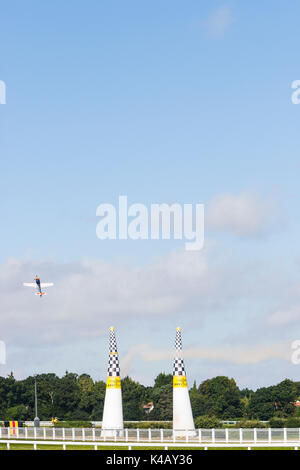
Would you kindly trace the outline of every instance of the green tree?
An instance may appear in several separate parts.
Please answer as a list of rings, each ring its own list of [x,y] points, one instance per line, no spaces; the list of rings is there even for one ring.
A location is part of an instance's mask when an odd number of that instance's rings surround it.
[[[268,387],[259,388],[251,397],[249,404],[249,417],[252,419],[268,420],[273,417],[280,417],[282,418],[290,416],[295,413],[294,403],[297,398],[297,385],[291,381],[287,379],[277,385]]]
[[[205,381],[198,387],[199,395],[198,410],[200,411],[200,415],[204,415],[215,416],[221,419],[231,419],[242,416],[243,407],[241,401],[240,392],[234,380],[224,376],[219,376]]]
[[[123,412],[124,416],[124,420],[140,420],[144,419],[144,412],[142,406],[147,398],[145,387],[137,382],[134,381],[128,377],[125,377],[122,381]]]
[[[173,382],[173,375],[171,374],[160,373],[155,379],[153,388],[159,388],[165,385],[172,384]]]
[[[78,407],[80,400],[80,389],[78,385],[77,380],[78,375],[73,373],[66,372],[65,376],[62,377],[58,382],[56,391],[54,397],[54,407],[56,411],[56,416],[60,417],[58,418],[72,419],[73,414]]]
[[[151,413],[151,420],[172,420],[173,410],[173,385],[169,383],[160,387],[154,387],[152,393],[151,400],[154,404],[154,409]]]

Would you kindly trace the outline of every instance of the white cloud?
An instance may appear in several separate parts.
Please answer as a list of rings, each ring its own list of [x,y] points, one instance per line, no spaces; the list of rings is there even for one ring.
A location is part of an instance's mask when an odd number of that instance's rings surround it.
[[[300,318],[300,305],[296,305],[286,309],[279,310],[275,312],[268,317],[267,322],[269,325],[276,326],[281,326],[295,324],[293,323],[299,322]]]
[[[206,26],[207,32],[210,37],[217,38],[223,37],[234,21],[234,19],[231,6],[227,5],[222,5],[213,11],[211,15],[206,22]]]
[[[280,343],[266,344],[238,345],[222,345],[218,347],[191,347],[183,350],[183,357],[186,359],[199,359],[205,361],[209,361],[228,362],[239,365],[256,364],[269,360],[278,359],[290,361],[291,357],[291,346],[289,342],[278,342]],[[130,364],[127,361],[127,367],[132,364],[133,359],[135,359],[139,356],[147,362],[167,360],[171,361],[174,357],[175,351],[171,349],[163,350],[155,350],[144,344],[141,344],[129,350],[125,358],[130,358]],[[126,374],[129,370],[129,367],[126,368]]]
[[[257,237],[265,234],[276,226],[281,220],[281,212],[271,200],[265,200],[254,193],[244,192],[237,195],[229,193],[224,193],[213,198],[208,204],[206,210],[206,228],[209,230],[232,233],[241,237]]]
[[[149,265],[138,267],[126,266],[116,263],[107,263],[101,260],[85,260],[73,264],[41,263],[11,259],[0,268],[0,299],[1,339],[8,344],[18,345],[59,344],[78,339],[91,338],[103,335],[111,324],[135,318],[139,321],[172,317],[177,314],[191,316],[194,312],[199,317],[219,308],[225,309],[253,289],[248,281],[252,274],[250,270],[227,259],[215,259],[215,255],[207,248],[202,251],[192,253],[184,251],[170,254]],[[43,282],[54,282],[54,287],[47,289],[47,296],[41,299],[35,296],[33,290],[23,287],[23,282],[31,282],[35,274],[39,274]]]

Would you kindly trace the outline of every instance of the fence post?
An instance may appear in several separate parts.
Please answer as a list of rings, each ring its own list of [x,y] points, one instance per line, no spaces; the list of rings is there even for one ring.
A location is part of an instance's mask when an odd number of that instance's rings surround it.
[[[284,442],[287,442],[287,428],[284,428]]]
[[[28,429],[26,425],[25,430],[25,439],[29,438],[28,437]]]
[[[137,432],[137,442],[141,441],[140,440],[140,430],[138,427]]]
[[[75,428],[72,428],[72,439],[74,442],[75,438]]]
[[[225,438],[227,444],[229,441],[228,427],[227,429],[226,427],[225,432]]]
[[[33,448],[34,446],[34,450],[37,450],[37,444],[35,442]]]
[[[161,442],[165,441],[164,440],[163,435],[163,429],[161,429],[160,432],[161,438]]]
[[[98,445],[95,445],[94,447],[94,451],[95,449],[97,452],[98,448]]]
[[[150,443],[151,441],[151,428],[149,428],[148,431],[148,439]]]
[[[82,440],[85,441],[85,428],[82,428]]]
[[[93,428],[92,431],[93,437],[93,441],[97,440],[96,439],[95,434],[95,428]]]
[[[38,438],[37,437],[37,429],[35,425],[34,427],[34,439]]]
[[[127,443],[128,441],[128,430],[126,427],[125,432],[125,437]]]
[[[62,439],[65,440],[65,428],[63,428],[62,431]]]
[[[215,443],[215,429],[212,429],[212,442]]]
[[[240,437],[240,443],[244,442],[243,441],[242,428],[239,429]]]
[[[272,441],[271,432],[271,428],[269,428],[268,431],[268,442],[271,443]]]
[[[66,444],[63,444],[63,449],[65,452],[66,448]]]
[[[43,437],[45,441],[46,439],[46,429],[44,426],[43,433]]]
[[[203,442],[202,441],[202,434],[201,429],[198,429],[199,443]]]
[[[11,443],[7,442],[7,450],[10,450],[10,444]]]
[[[258,429],[254,428],[254,443],[257,443],[257,430]]]

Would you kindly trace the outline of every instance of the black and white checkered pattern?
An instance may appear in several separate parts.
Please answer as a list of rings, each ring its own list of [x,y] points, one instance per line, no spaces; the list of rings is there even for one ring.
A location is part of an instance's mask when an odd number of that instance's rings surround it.
[[[120,369],[118,355],[109,354],[108,371],[108,376],[115,377],[119,377],[120,375]]]
[[[181,351],[182,349],[182,342],[181,333],[181,329],[178,328],[176,332],[175,347],[175,348],[177,351]]]
[[[108,376],[117,377],[121,376],[120,375],[120,369],[118,355],[117,348],[117,344],[115,335],[115,331],[113,327],[111,327],[110,330],[110,335],[109,348],[110,354],[109,352],[108,371]]]
[[[174,376],[185,376],[186,374],[185,372],[184,361],[181,355],[182,347],[181,329],[177,327],[175,343],[176,355],[176,356],[174,360],[173,373]]]
[[[117,344],[115,335],[115,331],[113,327],[111,327],[110,330],[110,337],[109,348],[110,353],[117,352]]]
[[[175,357],[174,361],[173,374],[175,376],[184,376],[186,375],[185,370],[184,362],[183,358],[179,357]]]

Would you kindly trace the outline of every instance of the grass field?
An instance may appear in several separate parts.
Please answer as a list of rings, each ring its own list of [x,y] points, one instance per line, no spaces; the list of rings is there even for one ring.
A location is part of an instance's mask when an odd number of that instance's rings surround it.
[[[33,445],[29,444],[10,444],[10,450],[33,450]],[[119,447],[109,446],[101,447],[101,445],[98,446],[98,451],[111,451],[128,450],[128,447],[118,446]],[[62,450],[62,446],[58,445],[47,445],[37,444],[37,450]],[[293,450],[294,452],[294,447],[252,447],[252,450]],[[67,445],[66,450],[94,450],[94,445],[77,446]],[[208,450],[248,450],[248,447],[208,447],[207,451]],[[205,447],[184,447],[186,448],[178,447],[173,447],[168,449],[171,451],[176,450],[184,451],[195,450],[203,451]],[[131,450],[141,450],[154,451],[156,450],[163,451],[165,447],[138,447],[132,446]],[[0,451],[3,450],[3,451],[7,450],[6,444],[0,444]]]

